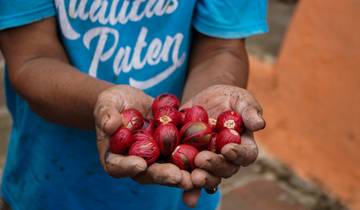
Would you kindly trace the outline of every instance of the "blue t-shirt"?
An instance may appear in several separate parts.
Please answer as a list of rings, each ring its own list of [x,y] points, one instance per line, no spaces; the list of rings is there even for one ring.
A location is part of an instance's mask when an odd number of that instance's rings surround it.
[[[78,70],[97,78],[117,84],[127,84],[142,89],[153,97],[165,91],[181,96],[186,76],[192,28],[210,36],[222,38],[242,38],[267,31],[266,16],[266,0],[107,0],[0,0],[0,30],[28,24],[55,15],[58,21],[59,36],[71,62]],[[188,209],[181,203],[181,189],[152,185],[143,186],[130,179],[114,179],[107,175],[100,165],[95,140],[95,132],[66,127],[46,121],[31,110],[26,101],[15,92],[6,75],[5,80],[7,103],[13,119],[13,124],[9,142],[8,155],[2,183],[2,195],[14,210],[120,210],[146,209],[165,210],[179,210]],[[208,195],[203,192],[197,209],[215,209],[219,203],[220,194]]]

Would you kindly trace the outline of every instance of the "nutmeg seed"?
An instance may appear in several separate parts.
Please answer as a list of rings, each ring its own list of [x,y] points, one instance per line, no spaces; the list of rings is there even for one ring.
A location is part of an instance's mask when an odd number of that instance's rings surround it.
[[[115,154],[125,154],[132,144],[133,143],[133,139],[130,130],[126,128],[120,128],[110,137],[109,148],[110,152],[114,153]]]
[[[166,124],[163,124],[159,125],[159,126],[154,133],[154,138],[156,142],[159,147],[161,155],[165,157],[169,156],[174,150],[179,143],[180,141],[179,133],[177,128],[174,124],[170,123]]]
[[[138,140],[135,142],[133,144],[130,148],[129,151],[129,155],[133,155],[141,157],[146,161],[148,166],[149,166],[155,162],[159,157],[160,155],[160,151],[155,141],[154,140],[144,139],[142,140]]]
[[[151,134],[151,136],[154,132],[156,128],[155,121],[152,119],[144,119],[144,124],[142,128],[142,130],[143,130]]]
[[[180,125],[182,122],[182,118],[181,114],[178,110],[174,108],[169,106],[166,106],[161,108],[155,113],[154,117],[157,125],[171,123],[175,125],[176,126]]]
[[[142,127],[144,123],[144,119],[142,115],[138,110],[134,109],[127,109],[123,111],[122,110],[121,115],[124,127],[127,128],[132,131],[142,128]]]
[[[227,128],[235,130],[238,132],[240,132],[243,126],[243,120],[241,116],[241,115],[234,111],[225,111],[219,115],[217,120],[216,129],[219,133],[220,132],[225,128]]]
[[[206,149],[207,148],[209,143],[210,143],[212,130],[210,126],[207,124],[203,122],[189,122],[183,126],[180,132],[180,135],[182,139],[182,143],[191,145],[195,147],[200,150]]]
[[[154,115],[160,108],[168,106],[172,107],[177,110],[179,108],[180,104],[180,102],[178,98],[174,95],[169,93],[165,93],[160,95],[155,98],[152,104],[152,111]]]
[[[203,107],[196,105],[190,108],[186,109],[185,115],[184,124],[191,122],[201,122],[208,123],[209,121],[208,113],[207,112]]]
[[[218,134],[216,138],[216,144],[217,152],[220,153],[221,153],[221,149],[227,144],[232,143],[241,144],[241,139],[240,134],[236,131],[231,129],[225,128],[219,133]]]
[[[195,167],[195,163],[194,163],[196,155],[198,154],[198,150],[194,147],[190,145],[183,144],[178,146],[177,146],[172,154],[171,159],[172,163],[173,163],[179,167],[182,170],[192,171]]]

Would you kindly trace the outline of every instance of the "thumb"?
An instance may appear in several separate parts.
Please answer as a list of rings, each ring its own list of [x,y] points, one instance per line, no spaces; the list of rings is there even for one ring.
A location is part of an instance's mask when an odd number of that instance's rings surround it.
[[[193,105],[193,103],[191,99],[190,101],[188,101],[182,105],[179,109],[180,110],[182,110],[186,108],[191,108]]]
[[[137,175],[142,172],[144,172],[147,168],[147,164],[145,160],[143,158],[135,156],[124,156],[111,153],[108,153],[105,158],[105,169],[107,173],[111,176],[115,178],[132,177]]]
[[[112,134],[123,124],[122,121],[120,112],[124,109],[124,100],[121,100],[119,95],[114,94],[110,91],[114,90],[112,89],[108,91],[105,91],[99,95],[94,109],[94,114],[95,122],[97,129],[103,132],[107,135],[111,135]]]
[[[114,105],[113,107],[110,103],[106,105],[102,106],[96,108],[94,113],[96,121],[96,126],[101,130],[108,135],[112,134],[123,124],[121,115],[118,109],[116,109]]]
[[[262,116],[261,112],[259,110],[252,106],[249,106],[244,108],[241,114],[246,128],[251,131],[256,131],[264,129],[266,125],[265,121]]]

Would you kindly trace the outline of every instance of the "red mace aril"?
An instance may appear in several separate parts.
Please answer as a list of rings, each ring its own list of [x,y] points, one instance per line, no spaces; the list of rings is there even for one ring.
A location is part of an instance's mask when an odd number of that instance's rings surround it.
[[[162,94],[156,97],[153,102],[152,105],[152,113],[155,114],[160,108],[168,106],[175,108],[176,110],[178,109],[180,105],[180,101],[179,100],[176,96],[172,94],[166,93],[167,94]]]
[[[156,129],[153,137],[159,147],[161,155],[165,157],[169,156],[180,142],[180,140],[179,133],[177,128],[174,124],[170,123],[166,124],[162,124]]]
[[[185,115],[184,124],[188,123],[189,122],[196,122],[200,121],[206,123],[208,123],[209,119],[207,111],[202,107],[196,105],[186,110]]]
[[[198,154],[198,150],[194,147],[190,145],[182,144],[184,145],[181,145],[177,146],[172,154],[171,159],[172,163],[173,163],[179,167],[182,170],[192,171],[195,167],[195,163],[194,163],[196,155]]]
[[[144,126],[143,124],[142,130],[143,130],[151,134],[151,136],[154,132],[156,128],[155,121],[151,119],[145,119],[144,122]]]
[[[144,119],[142,115],[138,110],[134,109],[127,109],[121,112],[121,116],[123,121],[124,126],[132,131],[137,130],[142,128],[144,123]]]
[[[221,132],[217,134],[216,141],[216,149],[218,153],[221,153],[221,149],[227,144],[232,143],[241,144],[241,138],[238,132],[234,130],[226,128],[221,131]]]
[[[237,112],[231,111],[225,111],[219,115],[217,120],[216,129],[219,133],[221,131],[225,128],[227,128],[235,130],[238,132],[240,132],[243,126],[243,120],[241,116]]]
[[[143,129],[138,130],[134,131],[132,135],[133,141],[134,142],[144,140],[154,140],[151,134],[145,130]]]
[[[135,156],[142,157],[146,161],[148,166],[149,166],[155,162],[159,157],[160,155],[160,151],[155,141],[154,140],[144,139],[142,140],[138,140],[133,143],[129,150],[129,155],[133,155]]]
[[[214,152],[215,153],[217,152],[216,143],[216,136],[218,136],[214,133],[213,133],[209,144],[208,147],[208,151]]]
[[[189,122],[183,126],[180,132],[180,135],[182,139],[182,143],[191,145],[201,150],[207,148],[209,143],[210,143],[212,130],[210,126],[207,124],[203,122]]]
[[[126,153],[128,149],[129,149],[133,142],[132,136],[130,130],[126,128],[119,128],[110,138],[109,146],[110,152],[117,154],[122,154]]]
[[[180,113],[176,108],[168,106],[160,108],[155,114],[154,117],[157,124],[158,125],[163,124],[172,123],[177,126],[181,124],[182,122],[182,118]]]
[[[185,120],[186,112],[191,108],[185,108],[183,109],[182,109],[179,111],[181,115],[181,124],[184,124]]]

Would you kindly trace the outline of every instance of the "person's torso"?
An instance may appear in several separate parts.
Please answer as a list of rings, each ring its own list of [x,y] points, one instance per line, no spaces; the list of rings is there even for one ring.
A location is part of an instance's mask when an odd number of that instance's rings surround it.
[[[72,65],[81,71],[94,77],[117,84],[128,84],[141,89],[153,96],[167,91],[180,96],[184,85],[191,38],[191,20],[196,0],[108,0],[56,0],[59,34]],[[10,138],[9,150],[3,180],[3,191],[6,198],[17,202],[15,209],[40,210],[44,209],[60,210],[123,209],[127,210],[138,209],[162,209],[166,210],[177,209],[181,200],[181,190],[167,187],[140,185],[130,179],[113,179],[106,174],[99,163],[95,140],[95,133],[66,127],[46,121],[32,111],[26,102],[12,88],[6,75],[6,87],[7,103],[13,117],[13,127]],[[212,197],[205,197],[201,205],[202,209],[213,209],[218,199],[218,195]]]
[[[56,0],[59,24],[59,31],[61,31],[61,37],[71,61],[80,70],[94,77],[115,83],[126,84],[142,89],[150,95],[156,95],[162,92],[171,92],[181,96],[185,75],[191,34],[191,23],[193,11],[196,0],[183,1],[177,0],[115,0],[111,1],[91,0]]]

